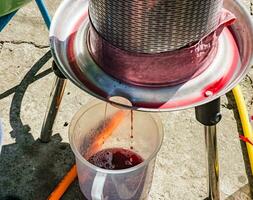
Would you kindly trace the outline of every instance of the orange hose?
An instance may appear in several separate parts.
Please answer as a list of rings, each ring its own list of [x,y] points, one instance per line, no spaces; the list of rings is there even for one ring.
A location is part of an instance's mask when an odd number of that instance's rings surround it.
[[[97,134],[97,136],[92,144],[88,149],[86,155],[85,153],[85,158],[87,159],[94,154],[99,151],[99,150],[103,144],[105,140],[109,137],[110,137],[113,132],[118,126],[124,118],[126,115],[128,113],[124,110],[119,110],[119,112],[118,110],[114,116],[113,115],[109,122],[105,124],[105,126],[101,131],[101,132]]]
[[[105,126],[95,139],[94,143],[90,146],[84,158],[88,158],[99,150],[106,139],[111,136],[111,135],[121,122],[123,120],[127,113],[126,111],[120,110],[115,114]],[[59,200],[64,193],[77,176],[77,172],[76,165],[74,165],[61,181],[50,195],[47,200]]]
[[[64,193],[70,185],[75,179],[77,176],[77,172],[76,165],[73,165],[73,166],[70,170],[64,177],[61,181],[56,187],[54,191],[52,192],[48,198],[48,200],[59,200]]]

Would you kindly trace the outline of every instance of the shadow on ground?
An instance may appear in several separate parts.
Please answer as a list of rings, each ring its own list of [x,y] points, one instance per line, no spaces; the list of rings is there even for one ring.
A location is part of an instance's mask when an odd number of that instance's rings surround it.
[[[4,145],[2,149],[0,163],[0,200],[8,199],[33,200],[45,200],[61,179],[74,163],[74,156],[68,143],[61,142],[62,139],[59,134],[55,134],[49,143],[41,143],[38,138],[36,141],[31,134],[29,124],[23,124],[20,117],[22,101],[26,91],[30,84],[43,77],[51,73],[51,69],[46,70],[37,75],[36,74],[51,57],[51,53],[49,51],[31,67],[30,71],[24,77],[20,84],[1,94],[0,95],[0,100],[13,93],[14,95],[11,103],[10,114],[10,123],[13,130],[10,133],[11,137],[16,139],[14,144]],[[66,193],[62,199],[84,199],[79,189],[77,181],[76,180]]]

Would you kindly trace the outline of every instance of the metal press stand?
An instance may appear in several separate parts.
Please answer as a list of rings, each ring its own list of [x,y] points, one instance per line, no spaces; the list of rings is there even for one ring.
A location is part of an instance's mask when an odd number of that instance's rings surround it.
[[[52,134],[52,131],[55,119],[58,112],[59,108],[64,92],[66,83],[66,79],[62,73],[60,71],[57,66],[55,62],[53,60],[52,67],[54,72],[56,76],[53,86],[52,91],[51,89],[50,98],[47,106],[47,110],[44,119],[41,132],[40,139],[43,142],[49,142]]]
[[[216,128],[216,124],[221,120],[220,107],[220,98],[203,105],[195,107],[196,118],[200,123],[204,125],[205,135],[205,139],[207,158],[208,184],[208,200],[220,200],[219,183],[219,169],[217,147]],[[50,98],[44,120],[41,132],[40,139],[43,142],[49,142],[52,134],[53,125],[56,118],[63,95],[66,83],[66,79],[60,71],[57,66],[54,60],[52,66],[56,77],[50,96]]]
[[[220,107],[220,98],[217,99],[209,103],[199,106],[195,108],[196,119],[202,124],[204,125],[205,135],[205,139],[207,158],[208,183],[208,199],[211,200],[220,200],[219,183],[219,171],[218,156],[217,147],[216,128],[216,124],[221,120]]]

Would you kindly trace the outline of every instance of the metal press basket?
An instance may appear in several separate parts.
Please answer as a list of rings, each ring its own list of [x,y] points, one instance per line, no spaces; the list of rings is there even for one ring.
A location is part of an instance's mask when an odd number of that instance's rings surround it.
[[[199,41],[204,36],[213,31],[216,27],[219,21],[220,12],[222,8],[223,0],[90,0],[89,11],[91,22],[100,35],[110,43],[119,48],[127,51],[143,53],[157,53],[175,50],[185,46],[193,42]]]

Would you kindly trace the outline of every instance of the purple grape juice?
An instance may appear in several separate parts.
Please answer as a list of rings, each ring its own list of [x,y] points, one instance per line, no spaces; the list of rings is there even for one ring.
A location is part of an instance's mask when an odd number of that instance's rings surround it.
[[[133,167],[143,162],[143,158],[134,152],[126,149],[120,148],[109,148],[100,151],[90,157],[88,160],[90,163],[96,166],[104,169],[115,170],[125,169]]]

